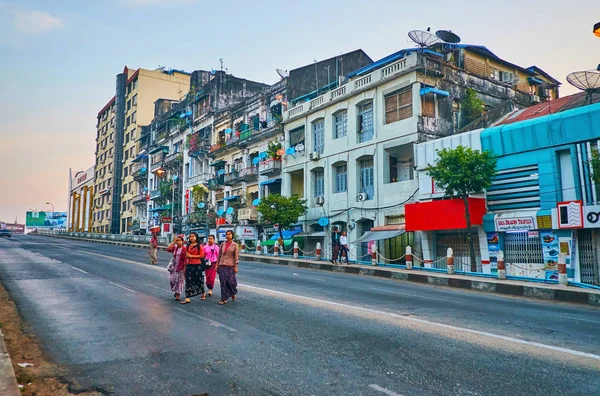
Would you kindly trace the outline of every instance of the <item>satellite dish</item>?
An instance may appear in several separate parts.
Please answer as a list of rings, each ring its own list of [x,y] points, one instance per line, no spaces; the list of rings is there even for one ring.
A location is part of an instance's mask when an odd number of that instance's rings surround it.
[[[285,78],[289,77],[289,72],[286,70],[280,69],[276,69],[276,71],[279,75],[280,77]]]
[[[259,199],[255,199],[252,201],[252,205],[254,206],[258,206],[260,204],[261,200]]]
[[[217,211],[217,215],[219,216],[221,216],[225,213],[224,209],[220,209]]]
[[[203,202],[199,202],[197,205],[197,207],[200,209],[202,209],[207,205]]]
[[[588,104],[588,100],[593,104],[592,95],[595,93],[600,93],[600,72],[598,69],[600,69],[600,65],[597,70],[579,71],[571,73],[566,77],[567,81],[572,85],[577,88],[585,92],[586,92],[586,100],[584,104]]]
[[[240,200],[241,205],[245,205],[246,203],[246,198],[244,197],[243,196]]]
[[[290,147],[286,149],[285,152],[288,155],[294,155],[296,151],[294,147]]]
[[[259,154],[259,158],[262,159],[268,158],[266,157],[268,156],[267,152],[260,152]]]
[[[409,38],[419,46],[419,47],[424,48],[428,47],[438,42],[438,38],[434,35],[426,31],[418,30],[413,30],[408,33]]]
[[[234,210],[234,208],[232,207],[228,207],[226,211],[226,214],[230,215],[233,214]]]
[[[230,128],[226,128],[225,131],[226,134],[231,134],[233,130]]]
[[[318,219],[318,224],[323,227],[327,226],[329,223],[329,219],[326,217],[322,217]]]
[[[192,115],[192,111],[190,110],[189,110],[185,112],[185,116],[190,116]]]
[[[451,31],[449,30],[437,30],[435,34],[437,37],[446,43],[457,44],[461,42],[461,41],[460,37]]]
[[[182,112],[179,116],[179,118],[185,118],[186,115],[185,112]]]
[[[300,152],[304,151],[305,147],[304,144],[300,143],[299,143],[295,146],[295,150],[299,152]]]
[[[253,157],[252,163],[253,165],[257,165],[260,161],[259,157],[255,157],[254,159]]]
[[[221,169],[216,173],[219,175],[221,175],[225,174],[225,169]]]

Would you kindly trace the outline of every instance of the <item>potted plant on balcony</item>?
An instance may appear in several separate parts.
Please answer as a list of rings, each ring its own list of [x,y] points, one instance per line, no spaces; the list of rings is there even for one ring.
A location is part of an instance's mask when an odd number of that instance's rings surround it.
[[[281,143],[276,140],[274,140],[269,142],[268,147],[266,151],[267,151],[268,158],[270,158],[274,160],[280,160],[282,156],[278,154],[278,152],[282,147]]]

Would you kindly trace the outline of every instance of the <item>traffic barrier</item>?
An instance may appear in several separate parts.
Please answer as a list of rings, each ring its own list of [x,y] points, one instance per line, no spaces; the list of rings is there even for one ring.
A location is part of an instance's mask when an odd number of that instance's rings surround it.
[[[293,251],[293,258],[297,259],[299,256],[299,246],[297,241],[294,242]]]
[[[316,258],[317,260],[321,260],[322,256],[322,251],[320,242],[317,242],[316,247]]]
[[[450,246],[447,250],[447,254],[446,258],[447,264],[447,273],[449,274],[453,274],[454,272],[454,259],[452,247],[451,249]]]
[[[371,265],[376,266],[378,265],[377,260],[377,245],[375,244],[374,243],[371,247]]]
[[[506,279],[506,268],[504,258],[504,254],[502,250],[499,250],[497,256],[497,275],[498,279]]]
[[[277,241],[275,241],[274,246],[274,251],[273,255],[276,257],[279,256],[279,242]]]
[[[406,261],[406,269],[412,269],[413,265],[413,261],[412,250],[411,246],[407,246],[406,249],[405,255]]]

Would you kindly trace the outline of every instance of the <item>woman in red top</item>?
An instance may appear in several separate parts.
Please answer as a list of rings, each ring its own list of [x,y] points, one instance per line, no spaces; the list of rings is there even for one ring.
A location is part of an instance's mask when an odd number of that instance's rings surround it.
[[[200,244],[198,235],[195,231],[190,234],[186,255],[185,288],[186,299],[180,304],[187,304],[191,302],[190,298],[201,294],[201,300],[205,300],[203,268],[204,255],[204,250],[201,244]]]

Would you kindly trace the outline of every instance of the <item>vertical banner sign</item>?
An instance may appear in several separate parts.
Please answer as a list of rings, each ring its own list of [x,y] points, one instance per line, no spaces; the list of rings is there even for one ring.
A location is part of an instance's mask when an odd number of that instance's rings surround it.
[[[186,190],[185,200],[186,214],[189,214],[190,196],[190,190]]]
[[[487,232],[487,241],[490,260],[490,270],[497,270],[497,259],[498,253],[500,249],[499,244],[499,238],[498,233],[494,232]]]
[[[542,250],[544,263],[545,277],[546,280],[558,280],[558,257],[561,247],[559,243],[559,239],[553,231],[540,232],[540,236],[542,244]],[[568,248],[570,250],[570,245]],[[566,244],[565,249],[567,248]]]
[[[573,261],[574,257],[574,251],[576,250],[575,245],[576,241],[573,240],[573,235],[576,232],[572,232],[572,235],[567,237],[559,237],[560,253],[565,253],[565,262],[567,269],[573,269],[575,264]],[[567,271],[572,277],[573,271]]]

